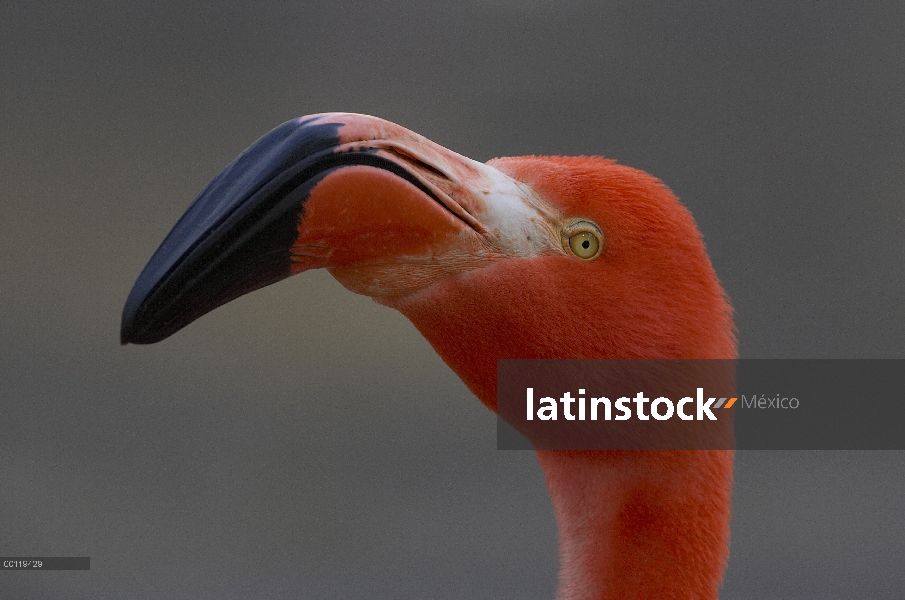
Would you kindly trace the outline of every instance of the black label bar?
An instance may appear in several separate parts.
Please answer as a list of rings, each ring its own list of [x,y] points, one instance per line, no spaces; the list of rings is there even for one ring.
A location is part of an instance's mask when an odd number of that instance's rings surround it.
[[[0,557],[0,570],[90,570],[90,557]]]

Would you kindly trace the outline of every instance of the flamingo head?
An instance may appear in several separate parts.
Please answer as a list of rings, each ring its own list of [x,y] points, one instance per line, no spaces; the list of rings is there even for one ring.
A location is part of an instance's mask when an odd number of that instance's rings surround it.
[[[151,343],[162,340],[213,309],[245,293],[309,269],[325,268],[350,291],[368,296],[405,314],[484,403],[495,408],[495,364],[499,358],[724,358],[736,355],[730,311],[691,215],[660,181],[642,172],[599,157],[524,157],[496,159],[484,164],[456,154],[398,125],[371,116],[331,113],[300,118],[281,125],[253,144],[202,191],[155,253],[136,282],[124,308],[121,335],[122,343]]]

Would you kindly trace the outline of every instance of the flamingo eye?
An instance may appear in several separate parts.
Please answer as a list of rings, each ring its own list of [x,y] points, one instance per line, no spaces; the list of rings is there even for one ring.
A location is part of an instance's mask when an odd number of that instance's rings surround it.
[[[603,242],[603,235],[599,228],[595,224],[588,221],[578,221],[564,228],[563,233],[563,244],[571,253],[580,258],[586,260],[591,260],[597,258],[602,250]]]

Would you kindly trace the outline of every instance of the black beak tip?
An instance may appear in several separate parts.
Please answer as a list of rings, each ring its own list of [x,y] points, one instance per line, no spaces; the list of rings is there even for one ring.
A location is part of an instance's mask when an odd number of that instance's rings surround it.
[[[120,334],[120,344],[153,344],[169,337],[208,312],[237,297],[290,276],[292,272],[292,248],[296,240],[304,203],[312,189],[326,173],[345,164],[355,164],[363,153],[336,153],[341,141],[337,131],[343,125],[317,116],[286,122],[258,140],[208,184],[177,223],[147,264],[132,289],[123,310]]]
[[[130,309],[128,302],[123,312],[120,333],[120,341],[121,345],[150,343],[143,340],[140,330],[136,325],[136,311]]]
[[[146,345],[155,343],[167,338],[176,331],[143,330],[126,323],[124,319],[120,332],[120,343],[124,346],[129,344],[142,345]]]
[[[120,343],[123,347],[129,344],[141,344],[140,338],[137,335],[132,323],[127,321],[124,314],[123,321],[120,330]]]
[[[131,294],[124,307],[121,320],[120,335],[120,343],[124,346],[130,343],[137,343],[135,337],[136,330],[135,323],[136,311],[132,301],[132,294]]]
[[[166,320],[154,315],[155,311],[150,309],[146,300],[149,295],[143,285],[144,277],[140,277],[128,298],[123,309],[120,330],[120,341],[121,345],[133,344],[142,345],[155,343],[164,339],[177,331],[181,327],[171,328],[166,328]]]

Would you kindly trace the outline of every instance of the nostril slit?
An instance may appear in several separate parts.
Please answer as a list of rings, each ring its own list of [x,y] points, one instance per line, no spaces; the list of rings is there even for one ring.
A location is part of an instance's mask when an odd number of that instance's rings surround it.
[[[449,179],[449,177],[442,171],[418,158],[396,148],[386,148],[385,151],[394,155],[404,161],[412,164],[419,168],[427,171],[438,177],[445,179]]]

